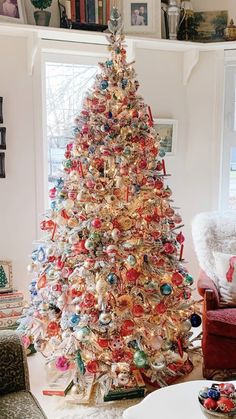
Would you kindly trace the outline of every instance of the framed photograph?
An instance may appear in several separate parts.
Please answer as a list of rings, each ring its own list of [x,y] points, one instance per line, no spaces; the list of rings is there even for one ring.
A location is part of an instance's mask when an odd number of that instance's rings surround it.
[[[176,153],[177,134],[178,126],[178,122],[177,120],[169,119],[154,119],[154,128],[158,134],[159,134],[162,148],[166,153],[167,156],[175,155]]]
[[[158,8],[158,2],[155,0],[138,1],[132,0],[123,0],[123,11],[124,25],[125,33],[130,34],[151,34],[160,38],[161,36],[161,8]]]
[[[3,97],[0,97],[0,123],[3,123]]]
[[[12,263],[9,261],[1,261],[0,259],[0,293],[9,292],[13,290],[13,284],[12,267]]]
[[[0,127],[0,149],[5,150],[6,150],[6,128],[4,127]]]
[[[7,22],[22,23],[26,22],[24,4],[24,0],[0,0],[0,22]]]
[[[0,178],[4,178],[6,177],[5,172],[5,154],[4,152],[0,152]]]
[[[194,41],[203,42],[211,42],[224,41],[224,31],[227,26],[228,22],[228,11],[212,11],[194,12],[194,20],[196,32],[195,36],[193,38]]]

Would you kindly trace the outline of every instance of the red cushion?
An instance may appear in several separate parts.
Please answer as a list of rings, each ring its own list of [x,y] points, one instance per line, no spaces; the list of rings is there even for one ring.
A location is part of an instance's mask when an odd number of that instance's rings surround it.
[[[215,335],[223,336],[225,337],[236,338],[236,308],[229,308],[225,309],[209,310],[206,314],[206,323],[207,333],[209,333]]]

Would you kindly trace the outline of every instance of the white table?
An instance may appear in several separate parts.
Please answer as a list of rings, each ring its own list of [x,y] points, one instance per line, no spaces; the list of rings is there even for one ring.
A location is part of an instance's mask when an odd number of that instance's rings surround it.
[[[157,390],[148,395],[142,402],[125,410],[123,414],[124,419],[184,419],[206,419],[199,406],[198,397],[199,390],[204,387],[210,387],[214,381],[199,380],[173,385]],[[231,382],[236,386],[236,381]]]

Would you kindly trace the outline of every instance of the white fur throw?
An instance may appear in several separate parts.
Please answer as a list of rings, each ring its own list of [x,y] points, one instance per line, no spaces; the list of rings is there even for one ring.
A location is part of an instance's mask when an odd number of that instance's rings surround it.
[[[213,252],[221,252],[231,254],[236,254],[236,211],[227,211],[222,213],[216,212],[207,212],[196,215],[192,223],[192,233],[194,245],[200,266],[210,278],[214,280],[218,286],[218,280]]]

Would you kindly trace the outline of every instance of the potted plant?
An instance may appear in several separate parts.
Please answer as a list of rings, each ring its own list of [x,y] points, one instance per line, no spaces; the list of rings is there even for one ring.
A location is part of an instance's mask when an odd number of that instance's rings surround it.
[[[49,24],[51,16],[51,12],[43,10],[51,6],[52,2],[52,0],[31,0],[32,5],[37,9],[39,9],[34,12],[34,16],[36,24],[36,25],[45,26],[49,26]]]

